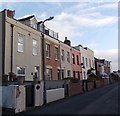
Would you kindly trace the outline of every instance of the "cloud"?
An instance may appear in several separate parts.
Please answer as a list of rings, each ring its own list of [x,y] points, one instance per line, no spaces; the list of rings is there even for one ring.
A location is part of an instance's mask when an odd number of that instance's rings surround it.
[[[87,45],[86,46],[90,48],[93,47],[99,46],[99,44],[97,43],[91,43]]]
[[[1,0],[1,2],[15,2],[13,1],[18,2],[66,2],[66,0],[18,0],[20,1],[16,0],[6,0],[8,1],[4,0]],[[84,2],[82,3],[86,2],[90,2],[88,3],[93,2],[99,3],[104,2],[118,2],[118,0],[95,0],[97,1],[93,0],[67,0],[67,2]]]
[[[46,19],[47,15],[44,11],[42,14],[40,14],[38,18],[40,18],[42,21],[42,19]]]
[[[62,12],[62,13],[58,15],[54,18],[56,18],[56,21],[67,22],[69,22],[69,24],[72,24],[80,26],[86,26],[84,27],[88,26],[86,27],[91,26],[103,26],[115,23],[116,22],[117,22],[118,17],[116,16],[103,16],[99,14],[101,13],[92,13],[85,15],[81,15],[70,13]],[[93,16],[95,17],[92,17]],[[95,18],[96,17],[98,18]]]
[[[47,27],[48,27],[53,30],[55,30],[55,32],[59,32],[59,38],[60,40],[64,40],[65,37],[68,37],[70,39],[79,37],[80,38],[83,34],[83,32],[79,32],[77,28],[79,27],[77,27],[72,25],[68,22],[66,21],[62,22],[62,21],[55,20],[55,21],[46,22]]]
[[[92,27],[103,27],[108,25],[113,24],[118,21],[116,20],[119,19],[115,16],[101,16],[101,14],[99,13],[92,13],[82,16],[84,15],[78,15],[76,12],[75,14],[73,13],[61,12],[60,14],[56,15],[54,19],[52,21],[48,22],[46,22],[46,25],[53,30],[57,30],[55,31],[59,32],[60,38],[62,41],[65,36],[66,36],[70,38],[81,38],[83,36],[85,32],[79,30],[82,28],[87,27],[85,28]],[[98,18],[95,18],[96,17]]]
[[[71,12],[72,11],[80,13],[80,14],[83,13],[84,14],[85,13],[89,14],[87,13],[93,12],[99,10],[97,11],[102,10],[110,10],[111,8],[111,10],[119,8],[118,7],[118,2],[115,2],[115,1],[111,3],[110,2],[106,4],[105,2],[90,2],[92,3],[88,2],[87,3],[83,2],[85,3],[78,2],[78,4],[74,6],[69,8],[70,9],[65,10],[68,12]],[[93,5],[94,3],[94,7]]]
[[[108,61],[112,61],[111,65],[112,63],[112,70],[118,70],[118,49],[111,49],[109,50],[94,50],[95,57],[99,58],[103,59],[101,58],[108,60]]]

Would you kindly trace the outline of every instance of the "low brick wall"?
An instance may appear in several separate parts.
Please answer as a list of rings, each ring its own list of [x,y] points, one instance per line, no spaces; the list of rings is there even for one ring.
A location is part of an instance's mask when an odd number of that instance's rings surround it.
[[[94,82],[88,82],[88,91],[94,89]]]
[[[100,80],[96,80],[96,88],[102,86],[102,81]]]
[[[108,85],[109,83],[109,79],[103,79],[104,83],[104,85]]]
[[[75,83],[70,82],[69,85],[69,96],[75,95],[83,92],[82,90],[82,86],[81,82]]]

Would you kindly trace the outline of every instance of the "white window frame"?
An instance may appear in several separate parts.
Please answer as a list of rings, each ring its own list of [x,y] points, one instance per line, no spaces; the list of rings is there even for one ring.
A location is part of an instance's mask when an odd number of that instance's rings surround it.
[[[75,64],[75,55],[76,54],[72,53],[72,58],[73,62],[72,60],[73,64]]]
[[[35,21],[31,21],[31,27],[35,29],[37,29],[37,25]]]
[[[58,47],[55,47],[55,60],[58,60]]]
[[[38,40],[37,40],[33,38],[32,41],[32,47],[33,45],[32,51],[33,56],[34,55],[38,55]],[[37,43],[37,45],[35,47],[33,43],[35,40]],[[36,50],[36,53],[33,51]]]
[[[71,63],[70,62],[70,52],[67,52],[67,62]]]
[[[62,61],[65,61],[65,52],[62,48],[61,53],[61,57]]]
[[[86,58],[82,57],[83,66],[85,67],[85,59]]]
[[[50,44],[46,44],[46,58],[50,58]],[[48,46],[49,46],[49,47],[48,48]]]
[[[26,68],[21,66],[17,66],[16,68],[16,72],[17,76],[25,76],[26,75]],[[25,69],[25,71],[24,69],[25,74],[18,74],[18,68],[22,68]]]
[[[72,71],[68,70],[67,71],[67,77],[71,77],[71,72]],[[69,73],[68,72],[70,72],[70,75],[68,75]]]
[[[19,52],[23,53],[24,51],[25,38],[26,37],[22,34],[18,33],[18,52]],[[20,49],[19,44],[21,44],[22,48],[22,50]],[[22,40],[21,41],[21,39],[22,39]]]
[[[46,72],[47,80],[52,80],[52,69],[50,68],[46,68]],[[49,71],[47,74],[47,70],[50,71],[51,71],[51,74],[49,79],[48,76]]]

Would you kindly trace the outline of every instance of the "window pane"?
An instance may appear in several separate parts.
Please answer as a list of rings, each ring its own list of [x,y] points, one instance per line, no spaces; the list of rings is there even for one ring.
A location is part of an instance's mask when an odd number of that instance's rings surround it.
[[[37,40],[33,40],[33,46],[37,48],[38,47],[38,43]]]
[[[24,35],[20,34],[18,34],[18,50],[19,52],[23,52],[24,50]]]
[[[23,52],[23,44],[19,43],[18,44],[18,50],[19,52]]]
[[[18,40],[20,43],[23,43],[23,38],[19,37]]]
[[[71,53],[67,52],[67,61],[70,62],[70,54]]]
[[[50,56],[50,45],[48,44],[46,44],[46,57],[49,58]]]
[[[67,76],[70,77],[71,73],[70,75],[70,70],[67,71]]]
[[[51,80],[52,78],[52,69],[46,69],[46,80]]]
[[[25,68],[21,67],[17,67],[17,75],[21,76],[25,76]]]
[[[61,55],[62,61],[64,61],[64,50],[62,50]]]
[[[58,48],[55,48],[55,60],[58,60]]]
[[[37,55],[37,49],[35,48],[33,48],[33,55]]]
[[[38,41],[33,39],[33,55],[37,55],[38,53]]]

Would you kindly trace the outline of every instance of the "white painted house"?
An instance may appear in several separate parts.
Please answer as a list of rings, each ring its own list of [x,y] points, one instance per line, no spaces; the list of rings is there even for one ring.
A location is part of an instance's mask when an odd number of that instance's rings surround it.
[[[94,52],[90,49],[86,47],[81,46],[83,45],[79,45],[74,47],[77,48],[79,51],[80,49],[81,56],[81,60],[82,64],[81,62],[82,70],[82,79],[84,80],[88,78],[87,71],[92,68],[94,69],[95,68],[94,57]]]

